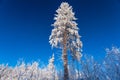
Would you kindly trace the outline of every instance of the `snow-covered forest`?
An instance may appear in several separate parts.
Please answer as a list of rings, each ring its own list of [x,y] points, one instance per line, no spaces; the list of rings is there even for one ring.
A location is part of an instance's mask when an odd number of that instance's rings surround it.
[[[66,2],[62,2],[60,6],[56,11],[55,17],[54,18],[55,22],[52,24],[53,30],[52,28],[51,34],[49,38],[49,42],[52,48],[60,49],[61,51],[60,57],[61,57],[62,64],[59,64],[64,68],[59,69],[55,62],[56,59],[54,55],[56,55],[57,54],[53,54],[48,61],[48,63],[49,64],[45,65],[43,63],[35,61],[31,63],[26,63],[23,61],[18,62],[15,66],[11,66],[7,64],[0,64],[0,80],[120,80],[120,48],[116,47],[112,47],[111,49],[107,48],[106,50],[106,54],[103,60],[96,61],[92,55],[83,54],[84,51],[82,51],[83,44],[81,40],[81,36],[79,34],[79,28],[77,23],[75,21],[78,19],[75,17],[75,13],[73,12],[73,8]],[[95,53],[98,54],[99,56],[99,53]]]
[[[112,49],[106,49],[106,55],[102,62],[96,62],[92,56],[84,56],[82,57],[86,59],[82,59],[79,63],[76,64],[80,67],[76,67],[76,65],[74,65],[70,64],[68,70],[69,68],[69,80],[119,80],[120,78],[120,48],[112,47]],[[26,64],[23,62],[18,63],[15,67],[12,67],[6,64],[1,64],[0,67],[0,80],[63,80],[63,70],[58,70],[54,63],[55,60],[54,55],[47,61],[49,62],[48,65],[44,66],[39,62],[28,63]]]

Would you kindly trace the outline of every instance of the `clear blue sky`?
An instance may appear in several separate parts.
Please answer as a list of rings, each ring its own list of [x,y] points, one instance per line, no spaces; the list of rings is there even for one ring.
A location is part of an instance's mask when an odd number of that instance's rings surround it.
[[[49,42],[49,36],[53,27],[50,25],[54,22],[53,19],[55,12],[56,9],[60,6],[61,2],[66,1],[64,0],[14,0],[0,0],[0,63],[8,63],[11,65],[15,65],[17,61],[21,58],[27,62],[29,62],[40,59],[42,61],[46,63],[54,51],[56,57],[56,53],[60,53],[59,51],[53,50],[52,50],[50,45]],[[83,54],[89,54],[94,56],[96,60],[100,60],[104,58],[105,52],[105,48],[110,47],[113,45],[118,46],[120,46],[120,0],[66,0],[72,7],[73,5],[73,10],[76,14],[78,26],[80,29],[79,33],[82,37],[81,39],[83,43]]]

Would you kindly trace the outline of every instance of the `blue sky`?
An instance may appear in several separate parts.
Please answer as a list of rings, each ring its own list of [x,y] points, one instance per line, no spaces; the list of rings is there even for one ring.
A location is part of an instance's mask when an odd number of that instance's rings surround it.
[[[0,63],[8,63],[11,65],[15,65],[19,59],[22,59],[26,61],[26,62],[30,62],[36,60],[40,60],[46,63],[54,51],[56,59],[57,57],[57,53],[60,53],[60,49],[59,51],[56,50],[52,50],[50,45],[49,42],[49,37],[51,33],[52,28],[51,25],[54,21],[53,18],[54,18],[55,10],[60,6],[61,2],[66,1],[72,6],[73,6],[73,10],[76,14],[78,26],[80,29],[79,33],[82,37],[81,39],[83,43],[83,54],[87,54],[92,55],[94,56],[96,60],[101,60],[104,58],[105,54],[105,48],[115,46],[120,46],[120,0],[0,0]]]

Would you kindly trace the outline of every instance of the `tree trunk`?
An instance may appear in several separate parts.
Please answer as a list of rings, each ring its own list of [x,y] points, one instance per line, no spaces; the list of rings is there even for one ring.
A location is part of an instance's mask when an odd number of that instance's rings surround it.
[[[64,80],[68,80],[69,78],[68,68],[68,64],[67,51],[67,31],[64,32],[63,41],[63,55],[62,53],[63,57],[62,55],[63,59],[64,69]]]

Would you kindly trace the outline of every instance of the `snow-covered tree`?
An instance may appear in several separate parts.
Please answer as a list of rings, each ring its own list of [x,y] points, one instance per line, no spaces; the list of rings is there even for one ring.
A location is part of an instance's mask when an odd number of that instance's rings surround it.
[[[54,59],[54,55],[53,53],[52,58],[49,59],[49,63],[47,67],[48,73],[47,78],[48,76],[48,80],[54,80],[55,78],[55,72]]]
[[[85,59],[81,61],[81,66],[82,70],[81,68],[82,72],[82,74],[81,72],[83,80],[105,80],[100,77],[104,75],[101,73],[101,65],[96,62],[93,57],[94,56],[85,56],[84,55]]]
[[[103,66],[104,64],[104,73],[106,76],[106,80],[120,80],[120,48],[114,47],[111,48],[113,49],[106,49],[107,53],[106,57],[105,58]]]
[[[63,50],[62,55],[62,57],[64,65],[64,80],[68,80],[68,60],[67,55],[68,55],[67,53],[68,49],[71,53],[71,56],[75,59],[80,60],[81,56],[82,56],[81,53],[82,42],[80,40],[80,36],[78,32],[79,28],[77,27],[77,23],[75,21],[76,19],[74,15],[76,14],[73,11],[72,6],[71,6],[66,2],[62,2],[60,6],[56,11],[57,14],[55,14],[55,18],[54,19],[55,21],[53,25],[51,26],[54,26],[54,29],[53,29],[51,34],[49,38],[50,41],[49,41],[52,46],[52,47],[61,48]]]

